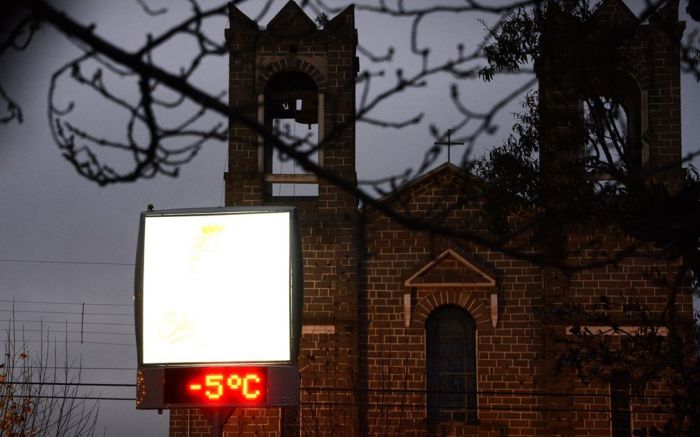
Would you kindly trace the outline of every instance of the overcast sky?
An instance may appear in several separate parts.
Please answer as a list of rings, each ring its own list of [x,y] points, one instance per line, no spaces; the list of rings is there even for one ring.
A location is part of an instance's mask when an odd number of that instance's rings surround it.
[[[211,142],[175,179],[162,176],[137,183],[102,188],[81,178],[61,156],[49,134],[46,107],[49,79],[54,70],[80,53],[52,29],[43,29],[26,52],[2,58],[3,83],[23,107],[25,120],[19,125],[0,126],[0,324],[8,319],[12,299],[16,300],[16,316],[33,342],[38,324],[30,321],[43,320],[60,340],[68,320],[68,331],[79,331],[81,303],[85,303],[84,344],[80,344],[80,333],[68,333],[70,357],[82,358],[83,382],[134,383],[136,362],[132,313],[133,271],[139,213],[151,202],[157,209],[221,206],[227,144]],[[382,109],[387,118],[426,112],[425,124],[398,131],[357,127],[357,158],[359,179],[372,179],[416,165],[434,140],[428,133],[427,125],[433,123],[443,130],[460,119],[449,100],[450,77],[438,77],[426,88],[404,94]],[[186,2],[146,0],[155,8],[167,4],[171,13],[157,17],[145,17],[136,1],[75,0],[65,3],[66,9],[84,23],[97,23],[96,32],[131,50],[144,41],[146,32],[157,32],[180,20],[187,13]],[[408,55],[409,22],[359,12],[356,17],[360,43],[379,55],[394,45],[398,59],[387,68],[386,81],[393,81],[393,70],[400,65],[408,72],[418,67],[417,58]],[[425,20],[420,29],[419,44],[432,47],[436,61],[454,54],[460,41],[467,51],[478,43],[484,29],[475,16],[438,15]],[[102,401],[100,408],[100,427],[109,436],[167,434],[167,414],[135,410],[133,401]],[[684,153],[698,149],[700,87],[691,77],[682,78]],[[124,131],[117,116],[85,94],[66,88],[65,100],[74,100],[83,108],[82,119],[106,135]],[[521,75],[489,86],[474,81],[460,85],[465,102],[481,110],[528,78]],[[228,63],[224,58],[207,66],[205,77],[200,76],[201,87],[214,91],[225,89]],[[514,104],[505,109],[497,136],[482,140],[477,155],[508,133],[509,113],[517,110]],[[133,397],[134,389],[94,388],[92,394],[110,397]],[[163,61],[175,65],[182,48],[173,46],[163,53]],[[226,20],[213,21],[207,31],[222,38]],[[268,21],[285,2],[277,2],[260,23]],[[243,8],[253,16],[261,2]],[[371,66],[366,59],[361,59],[363,69]]]

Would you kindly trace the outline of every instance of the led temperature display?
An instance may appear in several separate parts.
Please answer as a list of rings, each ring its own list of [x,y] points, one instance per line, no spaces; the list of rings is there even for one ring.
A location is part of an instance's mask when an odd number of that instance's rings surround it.
[[[164,400],[166,404],[209,405],[228,405],[232,406],[255,405],[265,403],[267,396],[267,369],[255,367],[218,367],[216,368],[173,368],[165,369]]]

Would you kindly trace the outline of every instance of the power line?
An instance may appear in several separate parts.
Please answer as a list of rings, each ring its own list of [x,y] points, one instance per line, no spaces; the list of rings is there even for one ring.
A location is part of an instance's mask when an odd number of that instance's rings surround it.
[[[136,398],[132,397],[113,397],[91,396],[59,396],[41,395],[37,396],[31,395],[24,395],[18,394],[16,395],[12,395],[16,398],[44,399],[74,400],[88,400],[111,401],[136,401]]]
[[[565,408],[529,406],[503,405],[495,406],[486,406],[480,405],[475,410],[480,411],[526,412],[552,412],[597,413],[605,413],[609,414],[613,412],[625,411],[627,410],[614,410],[606,408]],[[368,402],[361,405],[369,407],[390,408],[419,409],[426,409],[427,403],[378,403]],[[358,402],[327,402],[301,401],[299,405],[305,405],[315,407],[330,407],[347,406],[356,407],[361,404]],[[647,406],[642,405],[635,408],[635,413],[640,413],[642,409]],[[655,406],[648,406],[650,413],[663,414],[654,412]]]
[[[83,322],[85,323],[69,321],[47,320],[29,320],[7,319],[0,319],[0,322],[32,323],[60,324],[77,325],[98,325],[121,326],[128,326],[133,327],[135,323],[100,322]]]
[[[549,392],[524,390],[520,391],[498,390],[477,390],[473,391],[461,390],[438,390],[416,389],[360,388],[348,388],[348,389],[333,387],[301,387],[300,391],[317,392],[334,392],[357,393],[377,393],[398,394],[402,395],[409,394],[457,394],[462,395],[471,394],[475,394],[483,396],[507,396],[530,397],[587,397],[610,398],[611,394]],[[655,395],[649,395],[645,394],[643,398],[656,399],[665,399],[669,396]]]
[[[79,311],[78,312],[66,311],[42,310],[28,310],[6,309],[0,309],[0,312],[21,313],[32,313],[55,314],[82,315],[116,316],[133,316],[133,313],[120,313],[98,312],[87,312],[83,313]]]
[[[0,259],[0,262],[9,263],[19,263],[42,264],[57,264],[80,265],[96,265],[119,266],[127,266],[131,267],[135,265],[134,263],[105,262],[89,261],[56,260],[41,260],[19,259]]]
[[[106,303],[95,303],[71,301],[43,301],[21,300],[14,300],[0,300],[0,303],[11,303],[34,304],[63,305],[79,305],[83,304],[86,306],[108,306],[129,307],[133,307],[133,304]]]
[[[106,387],[122,387],[135,388],[137,384],[133,383],[94,383],[72,382],[57,382],[35,381],[5,381],[4,384],[13,385],[27,385],[50,386],[83,386]]]
[[[84,312],[76,311],[78,312],[68,311],[42,310],[28,310],[6,309],[0,309],[0,312],[21,313],[33,313],[56,314],[83,315],[93,315],[120,316],[133,316],[133,313],[120,313],[98,312]]]
[[[472,391],[458,390],[432,390],[418,389],[414,390],[406,389],[386,389],[382,388],[376,389],[346,389],[330,387],[302,387],[298,390],[302,392],[337,392],[341,391],[349,393],[367,392],[397,394],[457,394],[462,395],[471,394],[475,394],[483,396],[508,396],[555,397],[587,397],[610,398],[612,394],[570,393],[543,392],[529,391],[483,390]],[[48,386],[79,386],[102,387],[122,387],[135,388],[138,384],[130,383],[100,383],[70,382],[20,381],[7,382],[6,384]],[[645,395],[644,399],[665,399],[669,396],[653,395]]]
[[[64,343],[77,344],[105,345],[116,346],[125,346],[134,347],[137,345],[134,343],[126,343],[104,342],[92,341],[70,340],[61,339],[59,340],[54,340],[54,342],[62,344]],[[48,340],[24,340],[17,342],[21,344],[32,343],[46,343]]]
[[[539,412],[571,412],[594,413],[612,413],[613,409],[603,408],[563,408],[540,406],[503,405],[480,405],[477,409],[481,411]],[[6,383],[12,385],[64,386],[109,387],[114,387],[135,388],[137,384],[129,383],[109,383],[53,382],[20,382],[15,381]],[[610,398],[610,394],[605,395],[566,393],[526,392],[492,391],[479,391],[475,393],[486,396],[494,396],[511,395],[515,396],[530,395],[537,397],[559,396],[564,397],[587,396]],[[91,396],[47,396],[15,395],[19,398],[51,399],[90,400],[103,400],[136,401],[136,398]],[[391,403],[387,402],[367,402],[362,404],[369,407],[384,407],[415,409],[422,409],[426,408],[426,403],[416,402]],[[317,401],[301,401],[299,405],[316,407],[359,406],[359,402]],[[468,394],[464,391],[440,391],[389,389],[366,389],[364,391],[381,392],[416,392],[422,394],[436,393],[445,394]],[[318,387],[302,387],[299,391],[337,391],[341,389]],[[348,389],[343,391],[352,392],[363,391],[359,389]],[[641,408],[648,407],[640,404],[637,408],[637,412],[641,412]],[[662,396],[645,396],[645,398],[665,398]]]
[[[72,367],[58,366],[42,366],[41,365],[42,369],[57,370],[100,370],[133,371],[135,372],[138,369],[134,367],[87,367],[83,366],[71,368]]]
[[[108,335],[113,335],[132,336],[136,335],[132,332],[128,333],[122,332],[95,331],[53,331],[53,333],[70,334],[85,334]],[[37,332],[46,333],[46,330],[32,329],[20,329],[15,331],[18,333],[21,332]],[[12,330],[8,328],[2,328],[0,331],[10,332]]]
[[[573,408],[532,407],[508,405],[503,405],[499,406],[478,406],[477,411],[529,412],[559,412],[602,413],[610,414],[622,410],[615,410],[604,408],[593,409]],[[74,400],[124,401],[136,401],[136,397],[114,397],[92,396],[60,396],[42,395],[36,396],[18,394],[13,397],[18,398],[45,399]],[[427,405],[424,403],[368,403],[362,403],[363,406],[385,408],[425,409]],[[323,402],[301,401],[300,406],[322,407],[320,408],[343,406],[356,407],[361,404],[357,402]],[[639,413],[641,408],[646,406],[638,406],[635,411]],[[655,413],[654,409],[649,411]],[[649,406],[649,408],[657,408]]]

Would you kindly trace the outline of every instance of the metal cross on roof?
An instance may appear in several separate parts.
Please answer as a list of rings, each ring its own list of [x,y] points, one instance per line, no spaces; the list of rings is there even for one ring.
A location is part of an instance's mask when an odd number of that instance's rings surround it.
[[[445,142],[435,142],[434,145],[438,145],[441,146],[445,145],[447,146],[448,156],[448,163],[451,163],[451,155],[450,153],[452,144],[453,145],[464,145],[464,143],[462,142],[451,142],[451,133],[452,133],[451,129],[448,129],[447,134],[447,141]]]

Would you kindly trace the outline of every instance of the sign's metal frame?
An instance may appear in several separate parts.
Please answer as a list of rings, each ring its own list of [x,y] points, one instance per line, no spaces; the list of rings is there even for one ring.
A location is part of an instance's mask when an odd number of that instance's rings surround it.
[[[295,406],[299,404],[299,385],[298,360],[301,332],[301,316],[303,300],[303,278],[301,245],[296,208],[281,206],[255,207],[176,209],[141,212],[135,273],[134,299],[136,340],[138,361],[137,380],[137,409],[199,408],[208,408],[243,407],[247,404],[215,403],[206,401],[190,403],[165,403],[164,398],[165,368],[202,368],[211,367],[235,369],[241,367],[263,367],[267,369],[267,385],[266,402],[256,403],[255,407]],[[286,361],[254,362],[174,363],[143,363],[143,279],[145,224],[146,217],[215,215],[232,214],[262,214],[284,212],[289,214],[290,222],[289,244],[290,252],[290,328],[290,359]]]

